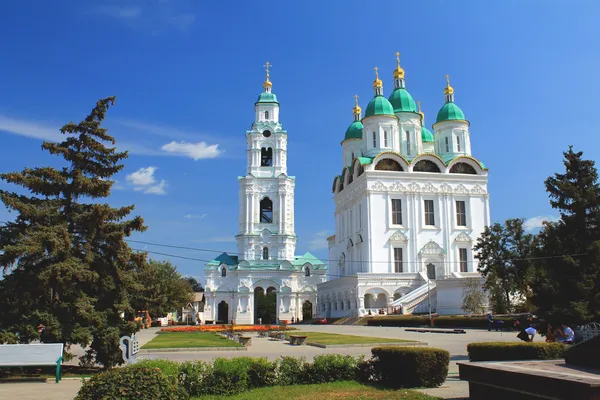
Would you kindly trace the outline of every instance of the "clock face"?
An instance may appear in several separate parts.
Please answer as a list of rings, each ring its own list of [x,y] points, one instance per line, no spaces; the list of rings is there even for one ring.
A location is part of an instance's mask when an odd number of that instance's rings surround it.
[[[271,132],[269,130],[265,130],[264,132],[263,130],[263,136],[267,138],[271,136]]]

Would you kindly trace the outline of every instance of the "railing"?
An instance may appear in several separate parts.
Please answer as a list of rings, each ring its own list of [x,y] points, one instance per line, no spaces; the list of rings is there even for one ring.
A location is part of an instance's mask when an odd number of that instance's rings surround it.
[[[357,273],[358,279],[377,280],[381,280],[381,279],[389,281],[390,279],[405,280],[414,280],[419,278],[420,274],[418,273]]]
[[[435,280],[430,280],[411,292],[390,304],[391,307],[402,307],[402,314],[408,314],[412,313],[417,306],[429,296],[435,291],[436,285]]]

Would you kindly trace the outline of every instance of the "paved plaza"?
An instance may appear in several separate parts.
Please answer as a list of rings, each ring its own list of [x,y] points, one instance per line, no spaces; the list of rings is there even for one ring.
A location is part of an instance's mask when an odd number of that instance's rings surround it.
[[[450,399],[466,398],[468,394],[468,384],[458,380],[458,370],[457,363],[468,359],[466,345],[471,342],[490,341],[503,341],[518,342],[515,332],[489,332],[482,330],[467,330],[467,334],[450,334],[405,332],[403,328],[332,325],[298,325],[297,327],[305,331],[334,333],[385,338],[414,340],[428,343],[428,347],[442,348],[449,351],[451,356],[449,376],[443,387],[432,389],[423,389],[422,391],[435,396]],[[206,351],[174,352],[151,352],[140,354],[140,358],[166,359],[177,361],[189,361],[196,360],[209,361],[217,357],[234,357],[238,356],[265,357],[273,360],[281,356],[303,356],[310,360],[315,356],[321,354],[339,354],[370,357],[370,347],[329,348],[325,349],[309,346],[292,346],[282,341],[271,341],[265,338],[253,338],[252,346],[246,351]],[[80,379],[63,379],[59,384],[51,383],[14,383],[0,384],[0,399],[18,398],[20,400],[73,400],[81,384]],[[152,328],[142,331],[137,334],[141,346],[153,338],[158,328]],[[83,353],[82,349],[73,349],[78,356]],[[77,360],[73,360],[69,364],[77,365]]]

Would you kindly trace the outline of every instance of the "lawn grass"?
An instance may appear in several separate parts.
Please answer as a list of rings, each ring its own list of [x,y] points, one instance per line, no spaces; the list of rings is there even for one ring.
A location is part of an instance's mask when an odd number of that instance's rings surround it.
[[[156,335],[156,337],[142,347],[142,349],[154,349],[177,348],[189,348],[212,347],[242,347],[240,344],[211,332],[176,332],[168,333],[164,332]]]
[[[311,342],[326,345],[360,344],[379,343],[392,343],[415,342],[411,340],[393,339],[361,336],[338,334],[315,332],[294,332],[293,335],[307,336],[307,342]]]
[[[382,400],[435,400],[439,398],[430,396],[417,392],[409,390],[390,390],[380,389],[364,385],[354,382],[335,382],[334,383],[307,385],[285,386],[268,387],[257,389],[232,396],[204,396],[191,398],[194,400],[218,400],[222,399],[235,400],[288,400],[292,399],[309,400],[344,399],[353,399],[369,400],[373,399]]]

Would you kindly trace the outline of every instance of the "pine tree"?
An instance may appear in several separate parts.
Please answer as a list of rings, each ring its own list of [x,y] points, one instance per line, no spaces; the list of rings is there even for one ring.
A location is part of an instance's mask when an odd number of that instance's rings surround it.
[[[43,142],[42,149],[65,160],[63,168],[42,167],[27,168],[20,172],[0,174],[0,179],[26,189],[13,192],[0,189],[0,199],[10,211],[17,214],[13,221],[0,228],[0,264],[4,269],[5,277],[0,284],[0,294],[3,306],[0,312],[0,331],[18,333],[21,342],[28,342],[40,336],[36,328],[41,324],[45,327],[40,337],[42,341],[90,346],[86,356],[107,367],[120,364],[119,339],[122,334],[131,334],[137,328],[130,318],[122,318],[122,313],[133,316],[132,296],[141,290],[134,273],[146,264],[146,254],[134,254],[123,239],[135,231],[145,231],[142,218],[124,219],[133,211],[134,206],[116,208],[96,201],[108,197],[114,181],[109,180],[124,167],[121,163],[127,156],[127,152],[117,152],[114,146],[116,142],[101,125],[110,106],[114,104],[114,96],[98,101],[90,114],[78,124],[70,122],[60,130],[66,137],[61,143]]]
[[[539,235],[541,244],[540,256],[547,257],[538,263],[537,274],[533,284],[533,302],[539,309],[540,314],[555,322],[564,322],[576,325],[600,318],[600,299],[598,289],[600,282],[600,187],[598,183],[598,175],[593,161],[582,159],[583,152],[574,152],[571,147],[564,154],[565,173],[561,174],[557,173],[546,179],[545,183],[552,207],[560,211],[560,220],[555,223],[548,223]]]

